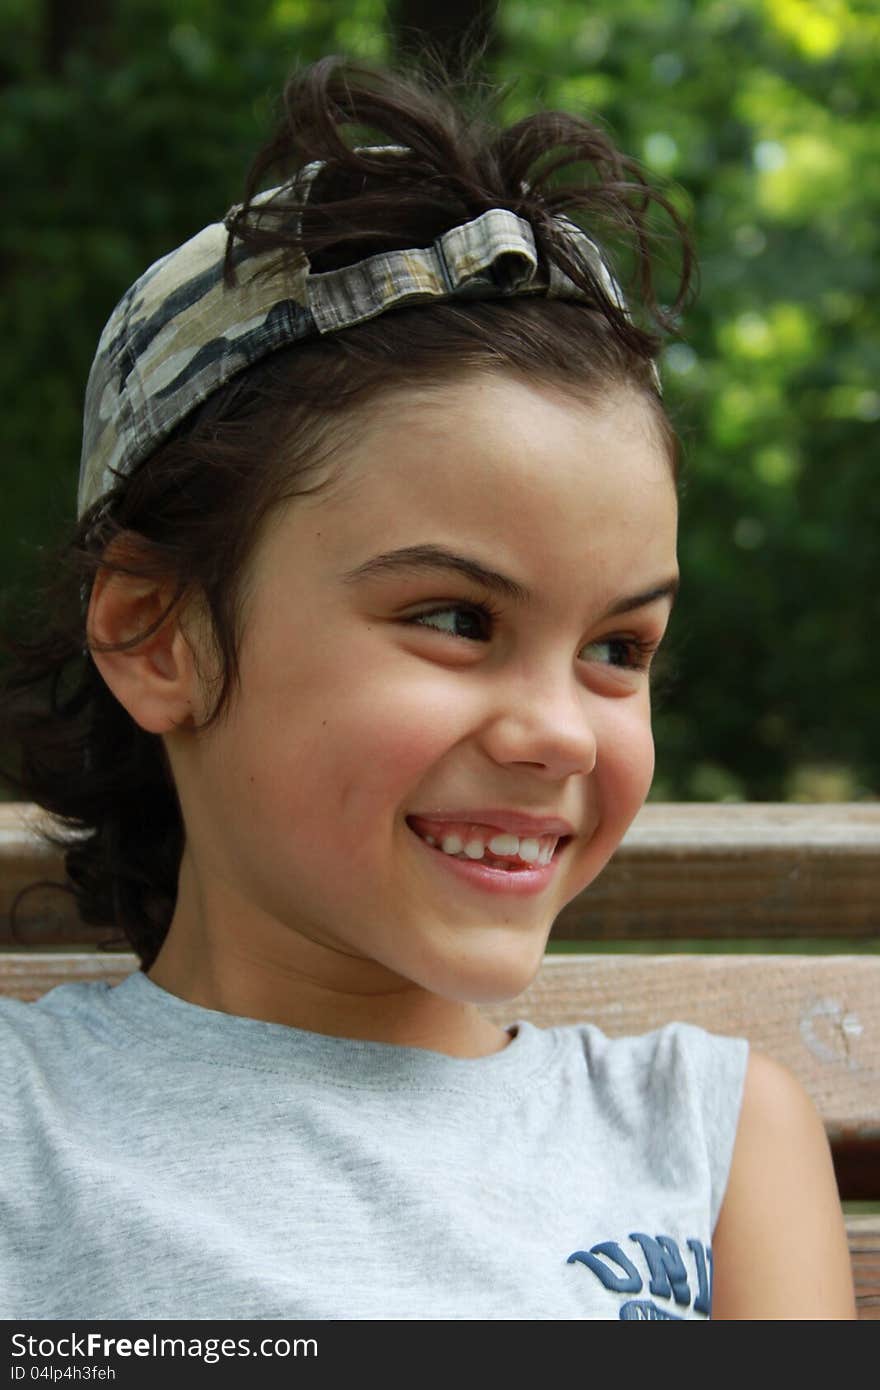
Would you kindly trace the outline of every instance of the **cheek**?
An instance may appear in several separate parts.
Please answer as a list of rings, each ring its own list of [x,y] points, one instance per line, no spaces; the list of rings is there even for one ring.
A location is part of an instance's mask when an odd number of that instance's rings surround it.
[[[615,711],[599,752],[599,762],[613,786],[609,788],[622,812],[630,818],[636,813],[649,791],[654,772],[655,753],[648,701],[639,697],[638,702],[620,702],[621,707]]]
[[[326,757],[340,790],[339,803],[341,813],[359,818],[365,815],[386,819],[398,802],[400,807],[409,804],[430,770],[446,756],[463,734],[460,705],[436,699],[436,688],[425,682],[389,684],[377,692],[362,692],[332,711],[326,725]]]
[[[299,689],[285,716],[276,703],[269,733],[264,726],[252,728],[251,749],[258,752],[260,797],[277,823],[298,824],[306,842],[317,853],[326,842],[328,824],[333,823],[335,835],[350,845],[364,843],[365,827],[373,827],[376,834],[386,835],[389,818],[409,808],[428,772],[462,734],[460,722],[451,723],[455,704],[438,697],[436,685],[428,681],[397,680],[387,666],[380,678],[362,666],[360,678],[349,671],[346,679],[315,683]]]
[[[654,768],[654,748],[648,711],[628,702],[617,701],[607,710],[597,749],[596,781],[594,790],[597,828],[584,851],[581,881],[574,886],[573,896],[591,883],[618,848],[627,830],[643,805],[651,784]]]

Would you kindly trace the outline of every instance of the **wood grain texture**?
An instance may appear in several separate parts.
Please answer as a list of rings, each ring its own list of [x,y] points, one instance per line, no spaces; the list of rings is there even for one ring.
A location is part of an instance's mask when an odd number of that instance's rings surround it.
[[[646,1032],[672,1019],[693,1023],[716,1033],[746,1036],[754,1046],[779,1060],[800,1077],[834,1136],[880,1137],[880,958],[855,956],[647,955],[547,956],[532,986],[513,1003],[483,1010],[499,1022],[522,1016],[543,1027],[589,1020],[613,1037]]]
[[[555,922],[553,934],[558,939],[585,940],[815,936],[874,937],[880,930],[880,804],[862,803],[832,805],[656,803],[643,807],[611,862],[596,881],[566,907]]]
[[[880,1320],[880,1215],[847,1217],[847,1233],[854,1279],[859,1320]]]
[[[553,927],[553,938],[573,941],[837,936],[852,939],[875,937],[880,929],[880,803],[859,803],[839,805],[657,803],[643,807],[611,862],[593,883],[562,910]],[[23,803],[0,803],[0,945],[26,946],[97,944],[115,935],[109,928],[87,926],[80,921],[65,878],[61,855],[46,849],[31,828],[40,813]],[[12,903],[18,894],[15,934],[11,920]]]
[[[516,999],[481,1011],[500,1025],[524,1018],[542,1027],[589,1021],[613,1037],[642,1033],[673,1019],[694,1023],[713,1032],[747,1037],[753,1045],[789,1067],[808,1089],[833,1140],[880,1141],[880,958],[869,957],[572,955],[546,957],[533,985]],[[0,953],[0,994],[33,1000],[60,982],[95,979],[116,983],[138,966],[135,957],[124,953]]]
[[[105,940],[110,934],[107,929],[88,926],[80,920],[66,875],[61,853],[52,849],[36,832],[35,827],[43,818],[37,807],[26,803],[0,803],[0,944],[26,947],[65,944],[70,946],[92,944]]]

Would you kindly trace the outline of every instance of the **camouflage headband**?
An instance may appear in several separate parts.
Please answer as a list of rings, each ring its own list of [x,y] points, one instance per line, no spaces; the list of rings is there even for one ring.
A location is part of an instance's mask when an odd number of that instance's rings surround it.
[[[286,345],[360,324],[394,307],[416,303],[540,294],[553,298],[588,301],[589,297],[552,262],[542,273],[531,224],[507,209],[495,208],[441,235],[427,248],[379,253],[342,269],[312,275],[306,258],[294,269],[277,267],[277,250],[235,257],[237,285],[226,287],[223,276],[229,219],[238,207],[148,268],[121,298],[103,331],[87,383],[78,498],[78,517],[113,487],[118,474],[129,475],[192,410],[237,374],[268,354]],[[612,300],[626,312],[623,297],[594,243],[569,218],[555,217]],[[314,161],[299,172],[296,185],[308,188],[323,163]],[[276,187],[256,196],[251,205],[264,204],[281,190]],[[655,383],[660,390],[659,372],[653,363]],[[382,146],[373,149],[401,150],[406,147]]]

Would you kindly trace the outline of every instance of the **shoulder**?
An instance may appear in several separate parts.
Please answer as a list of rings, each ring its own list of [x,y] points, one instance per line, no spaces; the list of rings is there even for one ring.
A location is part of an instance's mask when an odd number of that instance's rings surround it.
[[[54,1055],[69,1056],[72,1050],[81,1050],[100,1019],[101,1007],[108,986],[95,982],[73,982],[56,987],[36,1000],[28,1001],[0,996],[0,1070],[6,1079],[22,1080],[22,1068],[28,1064],[39,1066]]]
[[[724,1319],[846,1319],[856,1316],[845,1229],[829,1147],[822,1121],[806,1090],[788,1069],[760,1052],[750,1051],[728,1183],[713,1238],[713,1317]]]
[[[37,1002],[2,997],[0,1001],[0,1067],[12,1065],[14,1058],[21,1055],[22,1051],[31,1050],[46,1033],[54,1029],[54,1020],[39,1011]]]
[[[621,1072],[646,1071],[688,1073],[695,1081],[727,1067],[738,1078],[741,1086],[749,1046],[746,1039],[712,1033],[691,1023],[671,1022],[650,1032],[623,1036],[610,1036],[593,1024],[575,1024],[553,1030],[560,1034],[568,1034],[582,1051],[589,1067]]]
[[[580,1066],[585,1067],[591,1105],[596,1115],[616,1133],[632,1137],[677,1184],[706,1201],[706,1242],[717,1220],[728,1177],[741,1106],[749,1049],[747,1039],[713,1033],[690,1023],[673,1022],[645,1034],[609,1037],[593,1024],[570,1025],[569,1046]]]
[[[616,1098],[614,1103],[656,1113],[673,1112],[706,1132],[729,1128],[731,1147],[740,1107],[749,1049],[747,1039],[712,1033],[689,1023],[673,1022],[645,1034],[611,1037],[592,1024],[570,1026],[571,1044],[582,1055],[592,1084],[601,1086]]]

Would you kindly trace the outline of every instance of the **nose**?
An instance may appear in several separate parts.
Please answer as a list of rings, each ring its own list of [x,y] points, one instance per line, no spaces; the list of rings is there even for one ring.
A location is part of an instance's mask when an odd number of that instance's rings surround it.
[[[598,748],[597,729],[598,697],[585,688],[571,671],[551,677],[545,670],[533,679],[522,678],[507,684],[484,734],[485,749],[497,763],[519,763],[544,770],[555,780],[577,773],[588,775],[596,767]]]

